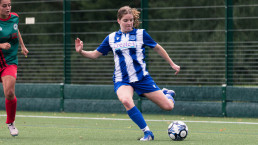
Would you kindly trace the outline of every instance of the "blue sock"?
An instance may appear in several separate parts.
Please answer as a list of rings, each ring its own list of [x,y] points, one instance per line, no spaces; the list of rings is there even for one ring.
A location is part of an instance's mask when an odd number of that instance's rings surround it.
[[[133,107],[133,108],[127,111],[128,114],[131,119],[138,125],[140,129],[144,129],[147,125],[143,117],[141,112],[138,110],[136,106]]]
[[[175,105],[175,103],[174,98],[170,95],[168,94],[164,95],[169,99],[171,99]]]

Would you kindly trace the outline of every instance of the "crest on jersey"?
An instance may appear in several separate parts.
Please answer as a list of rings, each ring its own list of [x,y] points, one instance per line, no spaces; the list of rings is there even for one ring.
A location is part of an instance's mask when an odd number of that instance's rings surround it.
[[[14,30],[18,30],[18,25],[16,24],[13,25]]]
[[[135,41],[136,40],[136,36],[134,35],[130,35],[129,37],[129,41]]]

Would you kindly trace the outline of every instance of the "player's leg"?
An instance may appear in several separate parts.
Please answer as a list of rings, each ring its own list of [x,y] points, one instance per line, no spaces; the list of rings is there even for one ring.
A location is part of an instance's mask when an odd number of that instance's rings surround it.
[[[1,77],[2,82],[5,98],[5,102],[7,117],[6,123],[9,129],[12,136],[16,136],[18,135],[18,131],[14,124],[16,112],[17,104],[17,99],[15,95],[15,86],[16,80],[17,66],[9,66],[2,72]]]
[[[135,106],[133,99],[133,95],[134,91],[133,87],[128,85],[124,85],[120,86],[116,92],[118,97],[118,98],[124,106],[127,111],[131,109]]]
[[[173,109],[174,107],[174,99],[172,99],[168,97],[164,94],[162,90],[157,90],[159,91],[156,91],[148,93],[144,93],[143,96],[144,96],[156,104],[161,108],[165,110],[169,110],[168,111]]]
[[[171,96],[174,91],[165,89],[164,90],[160,90],[160,89],[156,84],[153,79],[149,76],[145,76],[144,79],[136,83],[133,84],[137,86],[136,88],[135,86],[135,90],[139,95],[144,96],[156,104],[161,108],[165,110],[172,110],[174,107],[174,101],[173,96]]]
[[[119,87],[116,92],[119,99],[122,103],[126,109],[127,112],[129,117],[133,120],[144,133],[144,137],[139,140],[143,141],[147,141],[155,139],[152,133],[146,123],[142,115],[142,114],[135,105],[133,100],[133,96],[134,90],[132,86],[127,85],[123,85]]]

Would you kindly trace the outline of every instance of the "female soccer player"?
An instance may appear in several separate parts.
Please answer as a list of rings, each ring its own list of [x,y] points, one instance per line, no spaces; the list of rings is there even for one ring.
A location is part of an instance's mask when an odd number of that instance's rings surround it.
[[[20,33],[18,29],[19,18],[17,14],[15,13],[11,13],[11,0],[0,0],[0,69],[1,81],[2,81],[5,98],[5,101],[7,117],[6,123],[10,132],[11,136],[16,136],[18,135],[18,131],[14,124],[16,113],[17,103],[17,99],[15,95],[15,86],[17,74],[17,70],[18,60],[17,55],[19,43],[20,43],[22,51],[22,52],[25,56],[26,57],[29,51],[26,48],[24,44]]]
[[[158,105],[161,108],[165,110],[172,110],[174,107],[174,101],[173,97],[175,94],[173,90],[166,90],[168,89],[161,90],[156,84],[151,77],[146,69],[146,64],[144,60],[145,56],[145,46],[149,46],[168,62],[172,68],[176,71],[175,74],[178,74],[180,70],[180,66],[176,65],[171,59],[163,48],[163,47],[156,43],[145,30],[141,29],[136,29],[139,25],[139,16],[140,12],[135,9],[128,6],[124,6],[119,9],[117,15],[117,21],[120,26],[120,30],[112,33],[108,35],[96,50],[92,51],[83,51],[83,43],[78,37],[75,41],[75,48],[78,53],[85,57],[93,59],[97,58],[102,55],[107,55],[110,50],[114,53],[115,69],[113,79],[114,85],[114,89],[119,99],[122,103],[127,111],[129,116],[139,127],[144,133],[144,137],[139,140],[146,141],[153,140],[154,136],[147,125],[141,113],[137,108],[134,103],[133,99],[133,95],[134,91],[139,95],[147,98]]]

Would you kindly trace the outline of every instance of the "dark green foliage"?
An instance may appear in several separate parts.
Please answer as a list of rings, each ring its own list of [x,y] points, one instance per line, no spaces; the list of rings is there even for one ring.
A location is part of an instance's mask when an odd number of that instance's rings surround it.
[[[218,0],[214,1],[208,0],[149,0],[148,19],[143,21],[148,21],[148,32],[154,40],[163,46],[175,63],[181,66],[181,71],[178,76],[174,76],[171,67],[155,52],[148,48],[146,54],[148,64],[148,68],[155,81],[159,84],[166,85],[220,85],[225,83],[226,63],[225,59],[226,47],[226,17],[225,0]],[[27,0],[13,0],[12,10],[18,13],[20,17],[20,23],[19,28],[22,33],[24,41],[27,46],[30,50],[29,60],[21,57],[19,77],[18,81],[23,82],[52,82],[59,83],[63,82],[64,61],[63,57],[64,37],[64,23],[63,0],[50,1],[44,0],[39,1]],[[71,48],[71,54],[65,57],[68,61],[70,56],[72,61],[67,63],[72,66],[65,70],[71,73],[71,83],[80,84],[112,84],[113,60],[111,52],[107,57],[102,57],[97,60],[91,60],[83,58],[74,51],[74,39],[78,37],[84,41],[84,50],[95,50],[108,34],[119,29],[116,16],[117,10],[122,6],[127,5],[137,8],[141,11],[141,0],[114,0],[110,1],[106,0],[71,0],[71,10],[66,11],[71,17],[67,22],[70,26],[70,31],[65,35],[69,35],[71,43],[65,45]],[[234,85],[258,85],[258,79],[256,71],[258,62],[256,46],[257,32],[256,28],[258,20],[256,16],[258,10],[257,5],[257,1],[234,0],[230,7],[233,7],[233,17],[227,18],[233,20],[233,25],[228,31],[233,32],[232,39],[233,42],[229,42],[230,48],[229,59],[234,59],[228,65],[230,74]],[[37,23],[33,25],[25,25],[25,17],[35,17]],[[33,70],[29,77],[25,74]],[[33,66],[40,63],[40,67]]]

